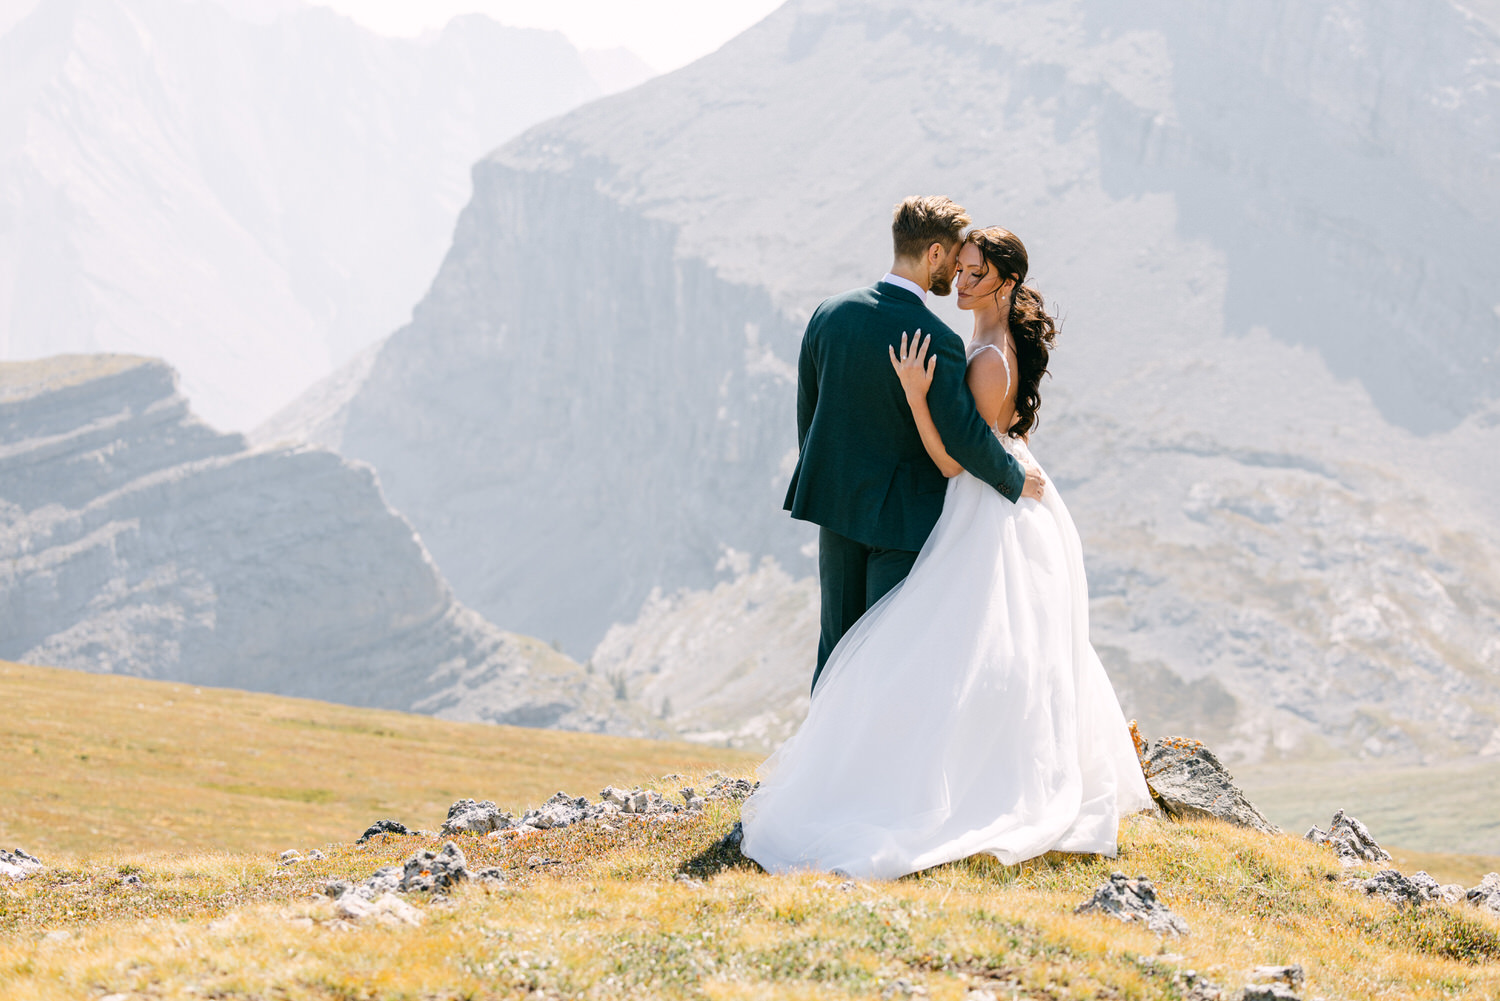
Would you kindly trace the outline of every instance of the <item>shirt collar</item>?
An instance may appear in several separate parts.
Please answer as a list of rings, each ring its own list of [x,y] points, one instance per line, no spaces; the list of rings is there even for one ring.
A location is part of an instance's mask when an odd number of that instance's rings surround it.
[[[909,279],[888,272],[881,280],[885,282],[910,291],[918,296],[926,304],[928,291]]]

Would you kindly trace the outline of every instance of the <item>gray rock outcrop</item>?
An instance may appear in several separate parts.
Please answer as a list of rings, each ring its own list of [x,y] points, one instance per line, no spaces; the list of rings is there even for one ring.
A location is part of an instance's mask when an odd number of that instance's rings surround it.
[[[1376,863],[1390,860],[1391,856],[1376,841],[1363,823],[1340,810],[1335,813],[1327,831],[1315,826],[1304,835],[1306,840],[1332,848],[1338,856],[1342,865],[1348,867],[1366,863]]]
[[[489,868],[470,873],[464,853],[450,840],[438,850],[422,850],[409,857],[402,866],[384,866],[357,884],[342,880],[330,881],[324,885],[323,893],[341,903],[348,900],[375,901],[388,894],[407,893],[443,894],[471,880],[494,884],[505,882],[503,872],[498,868]]]
[[[383,819],[377,821],[365,830],[355,843],[362,844],[375,837],[386,835],[407,835],[411,833],[404,825],[396,821],[388,819]]]
[[[465,856],[453,842],[449,840],[439,851],[424,850],[417,853],[405,862],[401,876],[400,889],[404,892],[446,892],[470,878]]]
[[[703,798],[708,801],[725,800],[741,801],[749,797],[758,787],[759,783],[743,778],[722,778],[711,785],[703,794]]]
[[[1412,877],[1408,877],[1396,870],[1388,869],[1377,872],[1372,878],[1349,880],[1349,885],[1354,886],[1370,896],[1378,897],[1397,907],[1418,905],[1437,898],[1438,885],[1425,873],[1418,874],[1428,878],[1420,881]]]
[[[443,834],[486,834],[506,831],[524,833],[571,826],[586,820],[608,820],[612,818],[661,817],[700,812],[705,801],[690,788],[682,789],[683,804],[670,803],[660,792],[638,787],[626,790],[608,786],[601,791],[599,801],[591,803],[587,797],[574,797],[560,790],[540,806],[528,809],[518,818],[500,810],[492,801],[459,800],[450,806],[447,820],[443,826]]]
[[[1175,819],[1211,817],[1270,834],[1279,832],[1279,828],[1269,822],[1234,783],[1232,776],[1210,749],[1199,741],[1172,737],[1149,743],[1142,765],[1151,791],[1161,809]]]
[[[0,875],[15,880],[20,880],[44,871],[45,867],[40,860],[19,848],[11,850],[0,849]]]
[[[1441,884],[1427,872],[1419,871],[1408,877],[1395,869],[1383,869],[1370,878],[1354,878],[1344,881],[1347,885],[1363,891],[1367,895],[1380,898],[1397,907],[1415,906],[1431,902],[1455,904],[1465,900],[1465,890],[1460,884]]]
[[[451,805],[441,829],[442,834],[448,836],[465,833],[474,834],[485,834],[511,826],[513,818],[510,814],[499,810],[492,801],[477,802],[472,799],[462,799]]]
[[[159,361],[125,356],[63,356],[39,361],[0,363],[0,659],[432,713],[450,718],[646,735],[663,732],[651,716],[614,698],[606,683],[539,641],[501,631],[458,603],[409,524],[386,505],[371,470],[324,450],[306,447],[248,448],[242,436],[219,434],[196,419],[177,390],[173,371]]]
[[[1480,908],[1496,915],[1500,915],[1500,873],[1491,872],[1484,876],[1480,883],[1474,887],[1466,891],[1464,899],[1469,904]]]
[[[1111,873],[1109,881],[1099,887],[1090,899],[1079,905],[1074,911],[1079,914],[1100,913],[1124,922],[1140,922],[1159,935],[1168,936],[1183,936],[1189,933],[1187,922],[1160,901],[1150,880],[1143,876],[1131,878],[1120,872]]]

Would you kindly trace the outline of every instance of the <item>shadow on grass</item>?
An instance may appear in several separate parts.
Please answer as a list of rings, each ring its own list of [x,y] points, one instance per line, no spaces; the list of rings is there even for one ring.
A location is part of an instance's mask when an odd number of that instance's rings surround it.
[[[740,842],[742,835],[741,823],[736,822],[730,832],[681,864],[678,869],[678,874],[698,879],[704,879],[728,870],[764,872],[758,864],[741,853]]]

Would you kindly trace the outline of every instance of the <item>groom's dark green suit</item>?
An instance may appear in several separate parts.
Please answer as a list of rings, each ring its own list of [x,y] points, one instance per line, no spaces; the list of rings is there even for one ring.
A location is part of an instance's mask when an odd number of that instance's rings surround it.
[[[972,474],[1015,502],[1024,488],[1025,470],[999,443],[979,415],[965,381],[966,363],[963,341],[907,289],[884,281],[825,300],[809,320],[800,351],[797,410],[799,458],[784,505],[794,518],[818,523],[822,610],[816,681],[835,645],[865,610],[904,578],[941,513],[947,481],[926,453],[887,349],[919,329],[933,338],[930,353],[938,359],[927,403],[948,453]]]

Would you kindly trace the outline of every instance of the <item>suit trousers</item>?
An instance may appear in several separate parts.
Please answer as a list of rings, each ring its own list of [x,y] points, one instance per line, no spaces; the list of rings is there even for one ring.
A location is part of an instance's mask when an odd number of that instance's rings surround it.
[[[918,555],[916,551],[879,548],[861,544],[820,526],[819,539],[819,569],[821,600],[821,627],[816,669],[813,678],[813,688],[836,644],[868,609],[908,575]]]

